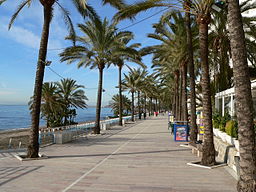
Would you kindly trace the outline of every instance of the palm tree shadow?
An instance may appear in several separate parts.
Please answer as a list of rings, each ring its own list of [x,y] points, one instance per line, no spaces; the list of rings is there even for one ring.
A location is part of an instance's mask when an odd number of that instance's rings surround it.
[[[95,157],[106,156],[106,157],[111,155],[114,156],[118,156],[131,155],[148,154],[166,153],[173,152],[177,152],[190,151],[190,149],[174,149],[172,150],[166,150],[150,151],[133,152],[123,153],[117,153],[113,154],[111,153],[95,154],[86,154],[70,155],[51,156],[48,156],[48,158],[76,158],[91,157]]]
[[[18,178],[32,172],[37,170],[45,166],[21,166],[19,167],[1,167],[0,170],[0,186],[1,186]]]

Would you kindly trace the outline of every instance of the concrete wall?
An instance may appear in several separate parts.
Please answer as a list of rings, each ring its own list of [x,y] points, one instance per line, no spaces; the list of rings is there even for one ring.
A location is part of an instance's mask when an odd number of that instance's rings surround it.
[[[214,142],[216,153],[216,161],[220,162],[224,162],[227,163],[230,168],[236,172],[234,173],[238,173],[237,167],[236,157],[238,156],[238,152],[235,147],[234,145],[231,145],[225,142],[224,142],[219,138],[215,136],[214,137]]]

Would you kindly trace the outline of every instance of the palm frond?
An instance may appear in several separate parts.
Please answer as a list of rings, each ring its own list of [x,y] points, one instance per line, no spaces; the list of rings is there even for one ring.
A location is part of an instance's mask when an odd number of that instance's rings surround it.
[[[29,6],[31,2],[31,0],[26,0],[24,1],[20,4],[19,5],[17,9],[14,14],[13,14],[9,23],[8,27],[9,31],[12,25],[16,19],[21,10],[27,5]]]
[[[75,42],[76,38],[75,40],[76,35],[74,27],[71,19],[69,15],[69,12],[62,6],[56,1],[56,3],[59,7],[61,12],[62,12],[64,20],[65,23],[69,31],[69,36],[71,40],[72,38],[73,45],[75,45]]]
[[[7,0],[0,0],[0,5],[6,1]]]
[[[168,3],[163,3],[163,0],[149,0],[147,1],[142,1],[132,5],[126,6],[122,9],[114,16],[114,20],[120,21],[126,18],[130,18],[131,19],[133,18],[139,13],[147,10],[150,9],[158,7],[166,7],[171,5]]]
[[[121,9],[125,7],[126,5],[124,1],[122,0],[103,0],[103,4],[109,4],[114,7],[118,9]]]

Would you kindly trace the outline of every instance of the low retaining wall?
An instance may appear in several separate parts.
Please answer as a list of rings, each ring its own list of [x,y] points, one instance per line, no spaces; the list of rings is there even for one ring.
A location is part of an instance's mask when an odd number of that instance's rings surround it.
[[[232,138],[225,133],[223,132],[220,133],[219,130],[214,129],[214,143],[216,154],[216,161],[219,162],[227,163],[228,166],[235,172],[231,173],[233,172],[230,173],[237,179],[239,175],[239,144],[237,140],[233,138]],[[197,146],[195,147],[190,145],[189,147],[192,149],[192,153],[197,155],[199,158],[202,154],[202,144],[197,144]]]
[[[222,141],[223,140],[215,136],[214,137],[214,142],[216,153],[216,160],[220,162],[224,162],[228,164],[228,166],[238,174],[239,170],[238,165],[237,158],[239,155],[237,150],[235,146]]]

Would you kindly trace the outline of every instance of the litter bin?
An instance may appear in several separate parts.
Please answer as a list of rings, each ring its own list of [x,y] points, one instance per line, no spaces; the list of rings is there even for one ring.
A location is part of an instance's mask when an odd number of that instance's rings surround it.
[[[173,125],[174,127],[174,141],[179,142],[186,142],[188,141],[188,137],[189,129],[188,122],[186,121],[175,121]]]
[[[172,131],[170,132],[173,133],[173,125],[174,119],[174,115],[171,115],[170,111],[168,114],[168,130]]]

